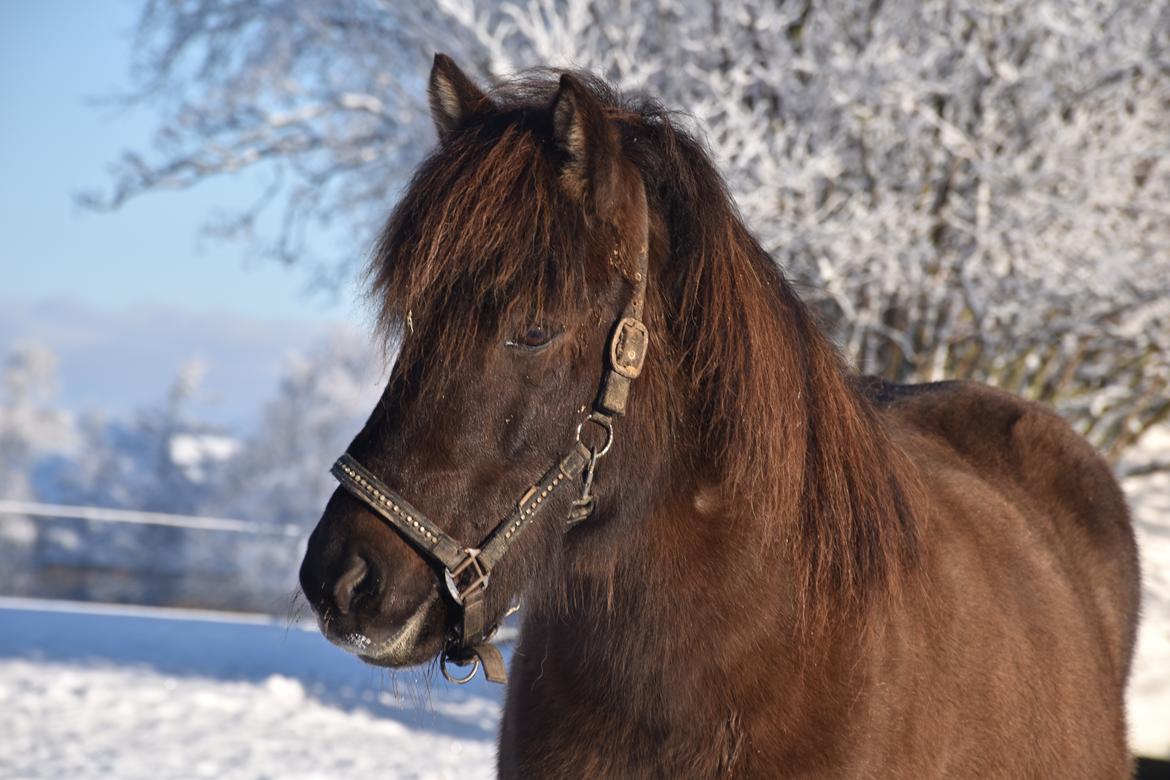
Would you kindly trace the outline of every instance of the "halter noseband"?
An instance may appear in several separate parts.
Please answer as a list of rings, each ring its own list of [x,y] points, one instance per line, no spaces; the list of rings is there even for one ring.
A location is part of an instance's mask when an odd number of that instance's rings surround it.
[[[648,332],[642,320],[648,272],[648,224],[636,261],[633,295],[614,327],[607,348],[607,365],[593,409],[577,427],[574,447],[521,496],[513,510],[488,535],[479,547],[464,547],[347,453],[342,455],[331,469],[340,484],[399,532],[424,557],[442,566],[448,596],[462,613],[457,636],[448,636],[440,658],[441,669],[447,680],[461,684],[471,681],[481,664],[487,680],[506,683],[506,668],[499,650],[490,641],[499,624],[486,624],[485,604],[491,571],[556,493],[584,474],[581,496],[573,501],[566,526],[570,528],[590,517],[594,504],[592,486],[596,464],[609,450],[613,441],[613,417],[625,414],[631,384],[641,373],[649,341]],[[591,423],[603,428],[607,438],[599,450],[582,442],[583,429]],[[465,677],[456,677],[449,672],[448,663],[473,666]]]

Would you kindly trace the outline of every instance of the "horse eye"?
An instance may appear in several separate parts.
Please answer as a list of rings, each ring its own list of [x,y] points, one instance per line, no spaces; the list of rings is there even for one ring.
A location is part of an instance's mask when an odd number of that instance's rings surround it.
[[[553,328],[543,324],[534,324],[529,326],[520,333],[510,338],[505,342],[507,346],[530,350],[538,350],[548,345],[559,334]]]

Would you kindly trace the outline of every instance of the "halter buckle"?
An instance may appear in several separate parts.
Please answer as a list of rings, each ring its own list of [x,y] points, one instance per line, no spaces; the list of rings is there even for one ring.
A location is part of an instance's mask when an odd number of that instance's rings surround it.
[[[632,380],[640,376],[645,360],[649,340],[647,327],[639,320],[633,317],[625,317],[617,324],[609,345],[609,359],[612,370],[618,374]]]
[[[463,605],[466,598],[477,587],[486,590],[491,575],[483,566],[478,557],[481,552],[479,548],[464,548],[465,556],[454,570],[444,568],[444,579],[449,593],[458,605]],[[457,583],[457,579],[471,568],[472,580],[461,589]]]

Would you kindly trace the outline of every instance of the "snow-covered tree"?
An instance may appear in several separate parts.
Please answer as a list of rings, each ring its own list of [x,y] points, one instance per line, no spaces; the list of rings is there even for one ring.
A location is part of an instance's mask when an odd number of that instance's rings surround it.
[[[44,461],[76,450],[80,437],[71,416],[55,408],[57,357],[49,348],[39,344],[29,343],[15,346],[7,356],[0,375],[0,500],[28,500],[37,498],[38,468]],[[0,516],[0,588],[9,593],[25,592],[30,580],[30,553],[37,541],[39,530],[37,522],[31,518],[14,515]]]
[[[72,416],[54,407],[57,379],[57,356],[44,345],[31,343],[16,346],[9,354],[0,379],[0,499],[25,499],[33,497],[33,471],[38,459],[50,453],[68,452],[75,448],[79,439]]]
[[[413,167],[433,141],[423,90],[432,51],[447,50],[470,71],[490,80],[533,65],[586,66],[629,90],[647,92],[690,114],[723,169],[744,215],[860,368],[903,380],[973,376],[1056,405],[1114,456],[1170,410],[1170,3],[1165,0],[833,0],[650,0],[336,0],[150,0],[138,27],[135,101],[158,105],[164,117],[155,150],[126,154],[106,205],[159,189],[190,186],[212,176],[258,167],[272,175],[272,185],[256,205],[217,226],[230,235],[251,235],[268,205],[282,218],[265,243],[281,259],[304,263],[308,229],[340,224],[362,239],[343,257],[359,257]]]
[[[336,484],[327,467],[344,451],[373,408],[385,379],[384,362],[366,338],[346,329],[337,329],[308,354],[290,353],[275,397],[267,403],[258,431],[244,442],[240,454],[231,460],[214,497],[204,507],[205,511],[272,523],[302,525],[307,531],[314,525]]]
[[[239,450],[238,442],[223,432],[193,419],[188,408],[208,367],[200,360],[191,360],[182,365],[161,401],[124,419],[108,419],[95,412],[84,416],[80,426],[82,444],[71,457],[58,459],[36,498],[56,503],[180,514],[198,514],[222,482],[225,463]],[[223,596],[224,589],[239,588],[233,553],[241,543],[228,534],[216,534],[151,523],[140,524],[98,523],[63,517],[42,522],[30,557],[38,572],[34,592],[45,595],[158,604],[194,604],[223,607],[240,601],[238,596]],[[210,576],[216,579],[213,584],[199,584]]]
[[[194,445],[206,437],[231,442],[219,432],[190,418],[187,406],[207,368],[201,360],[191,360],[182,366],[161,404],[139,411],[129,420],[107,420],[99,415],[85,416],[81,425],[84,438],[83,454],[62,470],[56,492],[60,499],[68,503],[139,510],[188,514],[197,512],[214,484],[206,472],[209,467],[233,454],[232,446],[214,448],[207,452]]]

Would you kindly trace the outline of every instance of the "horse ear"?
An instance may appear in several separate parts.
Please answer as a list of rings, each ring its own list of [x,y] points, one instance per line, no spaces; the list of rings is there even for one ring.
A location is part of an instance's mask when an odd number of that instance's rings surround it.
[[[432,115],[440,141],[444,141],[474,115],[488,110],[491,106],[491,101],[462,71],[448,55],[436,52],[429,80],[428,95]]]
[[[569,74],[563,74],[552,107],[553,130],[555,139],[567,157],[561,180],[571,194],[583,199],[590,199],[595,210],[602,214],[615,204],[618,196],[621,143],[617,126],[605,116],[602,108],[596,99],[578,79]]]

